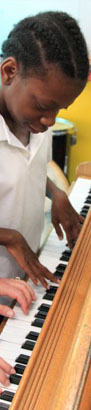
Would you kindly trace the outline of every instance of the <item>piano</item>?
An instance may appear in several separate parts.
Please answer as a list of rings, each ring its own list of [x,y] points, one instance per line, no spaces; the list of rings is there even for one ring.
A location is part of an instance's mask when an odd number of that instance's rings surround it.
[[[91,209],[91,172],[88,178],[78,176],[76,181],[70,194],[70,200],[76,210],[84,216],[85,220],[81,232],[72,252],[68,247],[66,237],[60,242],[54,229],[52,231],[40,255],[40,261],[52,271],[60,280],[60,286],[54,283],[50,283],[50,289],[46,291],[41,285],[35,288],[37,299],[33,304],[28,315],[24,315],[17,303],[14,308],[15,314],[15,319],[8,319],[2,330],[0,337],[0,355],[7,361],[15,367],[16,371],[15,375],[10,376],[11,385],[7,388],[3,386],[3,391],[0,397],[0,410],[91,410],[90,394],[91,390],[90,369],[91,309]],[[29,279],[28,283],[32,283]]]

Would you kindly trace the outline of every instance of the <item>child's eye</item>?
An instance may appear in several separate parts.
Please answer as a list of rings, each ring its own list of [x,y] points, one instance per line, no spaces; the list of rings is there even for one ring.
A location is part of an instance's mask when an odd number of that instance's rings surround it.
[[[39,109],[41,111],[48,111],[49,110],[48,107],[45,107],[39,104],[37,104],[37,109]]]

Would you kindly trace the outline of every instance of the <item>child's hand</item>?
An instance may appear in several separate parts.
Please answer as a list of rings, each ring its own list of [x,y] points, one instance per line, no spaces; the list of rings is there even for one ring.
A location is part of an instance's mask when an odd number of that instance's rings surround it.
[[[16,299],[20,305],[24,313],[26,314],[28,311],[31,303],[36,300],[35,294],[33,290],[26,282],[22,280],[10,279],[6,279],[0,278],[0,295],[3,296],[8,296],[12,298],[12,299]],[[0,314],[7,317],[11,317],[11,319],[14,315],[14,311],[9,307],[4,305],[0,305]]]
[[[4,386],[8,387],[10,383],[9,378],[9,377],[11,374],[15,374],[16,373],[14,368],[3,359],[0,357],[0,384],[1,382]],[[1,386],[0,388],[0,394],[2,391]]]
[[[6,246],[8,251],[16,260],[20,266],[28,275],[31,278],[35,285],[37,285],[39,280],[45,288],[48,288],[48,285],[45,279],[46,278],[51,281],[59,283],[59,282],[55,276],[44,266],[40,263],[38,259],[36,254],[33,252],[24,238],[19,232],[15,231],[13,231],[12,234],[12,240],[9,241]]]
[[[73,244],[73,242],[76,241],[79,234],[81,230],[82,225],[84,222],[84,218],[76,212],[72,205],[71,204],[68,197],[67,197],[66,193],[56,187],[54,191],[52,206],[52,211],[51,209],[52,215],[52,222],[54,226],[59,239],[63,239],[63,234],[60,225],[61,224],[63,228],[66,233],[68,244],[68,245],[72,250]]]

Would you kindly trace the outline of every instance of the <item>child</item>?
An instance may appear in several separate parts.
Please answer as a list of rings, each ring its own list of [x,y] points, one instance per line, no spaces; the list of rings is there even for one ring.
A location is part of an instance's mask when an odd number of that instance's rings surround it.
[[[22,277],[25,271],[36,285],[39,281],[47,288],[46,279],[52,279],[52,273],[38,261],[37,254],[39,247],[41,234],[43,227],[44,205],[44,200],[46,191],[52,195],[52,222],[60,239],[62,239],[61,223],[66,233],[69,246],[72,247],[73,240],[76,240],[81,228],[82,217],[78,215],[71,205],[65,193],[57,188],[46,176],[47,170],[47,163],[50,159],[51,143],[50,130],[47,129],[54,124],[57,113],[60,108],[67,108],[75,100],[85,87],[87,81],[89,68],[87,50],[84,38],[75,20],[65,13],[55,12],[47,12],[33,17],[29,17],[18,23],[9,35],[2,47],[1,82],[0,97],[0,205],[0,264],[1,276],[6,277],[14,277],[17,275]]]
[[[46,191],[52,195],[52,222],[60,239],[62,239],[61,223],[66,233],[69,246],[72,247],[73,241],[77,238],[81,227],[80,223],[83,219],[78,215],[71,205],[65,193],[60,190],[46,177],[47,173],[47,163],[51,158],[50,154],[51,150],[51,137],[48,128],[54,124],[57,113],[60,108],[67,108],[83,90],[87,81],[89,68],[87,50],[85,41],[75,20],[65,13],[53,12],[40,14],[35,17],[28,17],[15,26],[4,43],[2,49],[1,79],[0,100],[0,214],[0,269],[2,277],[11,277],[20,276],[22,278],[25,271],[36,285],[39,281],[47,288],[46,279],[57,280],[52,278],[52,274],[38,261],[37,254],[39,246],[41,234],[43,227],[44,200]],[[9,374],[14,370],[1,360],[1,380],[5,383],[9,383],[2,370]],[[13,291],[16,286],[16,282],[12,279],[9,296],[14,296]],[[16,290],[16,297],[24,310],[24,300],[19,300]],[[31,295],[32,300],[35,296]],[[3,289],[3,295],[6,291]]]

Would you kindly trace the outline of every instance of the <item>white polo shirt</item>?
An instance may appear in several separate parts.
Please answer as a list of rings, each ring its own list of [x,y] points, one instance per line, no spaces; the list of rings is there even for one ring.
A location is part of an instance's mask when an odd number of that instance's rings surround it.
[[[24,237],[34,252],[38,250],[40,242],[40,238],[43,227],[44,213],[44,203],[46,187],[47,162],[51,161],[51,149],[52,145],[51,130],[49,130],[44,133],[35,134],[31,135],[29,147],[25,147],[13,134],[9,129],[1,115],[0,116],[0,227],[14,229],[20,232]],[[19,266],[13,258],[7,251],[6,247],[0,246],[0,277],[14,277],[20,275],[22,278],[22,272]]]

